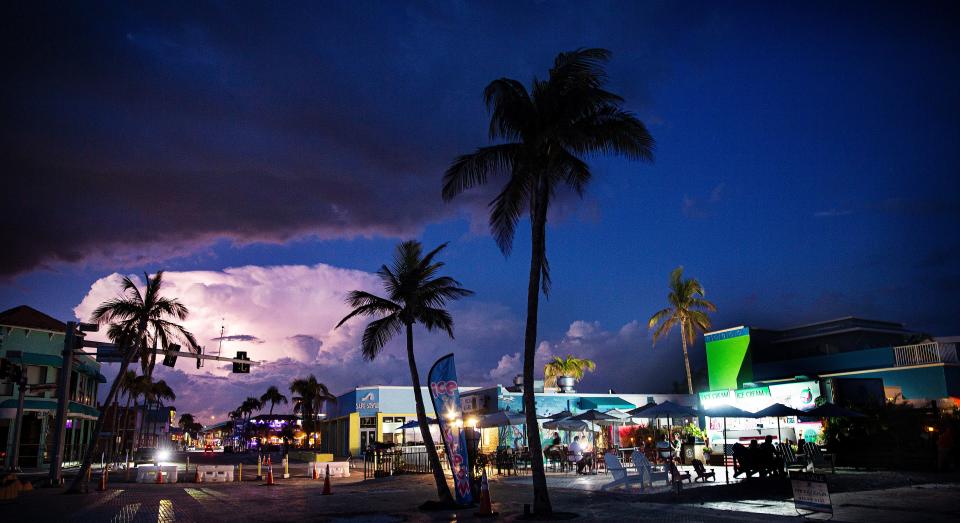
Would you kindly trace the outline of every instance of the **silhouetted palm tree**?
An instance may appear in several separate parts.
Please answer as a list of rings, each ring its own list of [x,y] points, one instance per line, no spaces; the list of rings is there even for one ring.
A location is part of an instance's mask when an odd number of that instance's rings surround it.
[[[336,397],[331,393],[325,384],[318,382],[315,376],[311,374],[306,378],[300,378],[293,381],[289,388],[292,393],[298,395],[293,398],[294,406],[293,410],[294,414],[301,414],[303,418],[303,428],[307,435],[308,442],[312,434],[316,434],[316,416],[322,409],[324,403],[328,401],[336,401]],[[314,445],[317,440],[314,436]]]
[[[510,254],[517,224],[525,212],[530,214],[532,247],[528,287],[523,372],[524,388],[523,401],[529,427],[537,427],[533,387],[539,291],[548,294],[550,281],[546,249],[546,227],[549,204],[559,187],[565,185],[581,196],[592,176],[584,157],[595,154],[612,153],[639,160],[652,160],[654,141],[641,121],[621,108],[622,98],[604,89],[606,74],[604,66],[611,53],[603,49],[581,49],[558,54],[546,80],[534,78],[529,92],[520,81],[507,78],[496,79],[485,88],[484,97],[491,114],[489,132],[491,139],[504,142],[477,149],[474,153],[458,157],[445,173],[442,194],[444,200],[449,201],[464,191],[486,183],[491,176],[502,175],[508,178],[501,191],[490,203],[490,228],[503,254]],[[533,459],[534,513],[546,515],[552,512],[542,460]],[[530,451],[535,456],[543,455],[539,431],[533,429],[529,439]]]
[[[264,405],[269,402],[270,406],[269,414],[272,415],[275,404],[279,403],[288,404],[288,398],[280,392],[276,386],[270,386],[264,394],[260,398],[260,402]]]
[[[459,282],[449,277],[437,275],[444,263],[434,261],[435,255],[447,246],[446,242],[423,256],[421,242],[411,240],[400,243],[397,247],[392,267],[382,266],[378,273],[388,297],[384,298],[357,289],[349,293],[346,301],[354,309],[338,323],[337,328],[355,316],[378,317],[365,328],[361,347],[364,359],[371,360],[376,358],[390,339],[405,329],[408,364],[412,380],[418,421],[433,472],[440,502],[447,503],[453,502],[427,422],[414,352],[413,337],[413,325],[418,322],[429,331],[443,330],[453,339],[453,319],[444,308],[446,302],[471,295],[472,291],[462,288]]]
[[[145,374],[149,375],[156,357],[152,347],[167,348],[174,341],[179,341],[189,349],[198,353],[200,349],[193,335],[183,327],[170,319],[184,321],[188,315],[188,308],[175,299],[167,298],[160,294],[163,271],[159,271],[152,279],[145,273],[146,285],[143,293],[129,277],[122,278],[123,296],[106,301],[93,312],[91,321],[101,324],[111,324],[108,333],[123,355],[118,373],[104,401],[104,405],[112,404],[120,383],[132,359],[139,359]],[[67,490],[77,493],[85,483],[98,439],[93,436],[87,444],[80,469]],[[102,433],[106,408],[101,410],[92,434]]]
[[[693,344],[698,331],[702,332],[710,328],[711,323],[706,313],[716,311],[715,305],[704,298],[704,290],[698,279],[682,279],[683,267],[681,266],[673,270],[670,275],[668,301],[670,306],[655,313],[648,322],[649,329],[655,329],[653,336],[654,345],[661,338],[665,336],[676,325],[680,325],[682,349],[685,367],[688,393],[693,395],[694,391],[687,346]]]
[[[245,419],[242,431],[244,440],[243,445],[246,449],[249,445],[248,431],[251,418],[253,411],[260,411],[263,405],[256,397],[247,397],[238,408],[242,415]]]

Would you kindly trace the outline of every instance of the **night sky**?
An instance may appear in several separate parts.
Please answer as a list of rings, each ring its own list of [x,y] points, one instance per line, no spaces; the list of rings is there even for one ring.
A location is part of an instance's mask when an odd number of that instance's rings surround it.
[[[399,342],[371,365],[359,359],[360,321],[332,330],[346,311],[342,294],[357,287],[379,292],[371,273],[388,260],[399,239],[418,238],[429,247],[449,240],[446,271],[477,295],[453,306],[457,340],[417,332],[418,360],[423,373],[437,356],[453,350],[465,385],[505,384],[520,370],[529,250],[529,222],[522,221],[513,254],[505,259],[488,233],[486,205],[497,185],[444,204],[440,197],[441,174],[455,156],[489,143],[482,89],[502,75],[524,81],[545,76],[556,53],[581,47],[610,48],[609,85],[647,125],[658,143],[653,165],[606,157],[590,159],[595,178],[582,201],[567,193],[555,203],[547,235],[554,289],[541,308],[539,359],[566,353],[595,358],[599,368],[582,389],[664,392],[683,379],[678,336],[652,347],[645,320],[665,304],[667,275],[678,264],[700,280],[719,309],[713,318],[716,329],[743,324],[776,328],[851,315],[903,322],[907,327],[936,335],[960,335],[960,203],[960,93],[956,2],[797,2],[792,5],[733,2],[417,2],[282,3],[195,2],[122,5],[80,2],[43,7],[25,3],[6,5],[2,23],[4,79],[0,86],[0,139],[5,160],[3,191],[4,253],[0,258],[0,310],[25,303],[64,320],[81,317],[117,292],[117,275],[169,270],[169,292],[194,311],[187,324],[210,350],[224,323],[226,354],[240,349],[270,363],[240,378],[213,367],[158,372],[179,394],[177,409],[221,418],[244,398],[312,371],[337,393],[355,385],[410,383]],[[702,341],[697,341],[693,366],[702,366]]]

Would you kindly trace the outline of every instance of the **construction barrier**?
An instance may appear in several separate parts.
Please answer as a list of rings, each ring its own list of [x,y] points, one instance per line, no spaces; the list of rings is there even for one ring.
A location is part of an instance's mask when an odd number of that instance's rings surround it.
[[[165,465],[161,466],[141,465],[136,468],[136,483],[176,483],[178,474],[177,471],[177,465]]]
[[[350,477],[350,468],[348,460],[341,462],[326,462],[322,463],[316,462],[309,464],[312,469],[308,475],[318,478],[324,474],[325,468],[328,466],[332,477],[338,477],[345,478]]]
[[[230,465],[197,465],[197,477],[200,478],[198,482],[203,483],[234,482],[234,467]]]

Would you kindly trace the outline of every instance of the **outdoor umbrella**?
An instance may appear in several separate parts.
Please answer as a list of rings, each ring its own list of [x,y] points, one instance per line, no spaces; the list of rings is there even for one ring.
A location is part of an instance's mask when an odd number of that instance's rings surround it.
[[[759,416],[730,405],[723,405],[712,409],[706,410],[704,414],[711,417],[722,417],[724,421],[723,436],[724,463],[726,483],[729,484],[729,469],[726,464],[727,453],[726,436],[726,421],[728,417],[743,418],[755,418]]]
[[[775,403],[755,413],[756,417],[760,418],[765,417],[777,417],[778,440],[782,441],[780,426],[780,418],[788,416],[800,416],[805,415],[805,412],[793,408],[780,403]]]
[[[639,415],[647,409],[654,407],[657,405],[654,401],[645,405],[638,407],[627,412],[632,416],[637,417],[643,417]]]
[[[671,422],[668,426],[668,431],[672,423],[672,418],[677,417],[698,417],[697,411],[690,407],[674,403],[668,400],[656,405],[649,404],[643,407],[629,411],[632,416],[650,419],[657,419],[665,417],[671,420]]]
[[[627,412],[616,409],[612,409],[604,413],[614,417],[615,419],[608,422],[597,422],[603,424],[608,424],[613,425],[616,435],[615,441],[613,443],[618,446],[620,443],[619,427],[627,425],[635,425],[630,414]]]
[[[574,415],[569,410],[565,410],[552,415],[542,416],[538,416],[538,418],[543,419],[548,419],[554,421],[568,418]]]
[[[544,428],[552,430],[575,431],[585,431],[589,426],[587,422],[579,420],[568,419],[555,420],[549,421],[543,424]]]
[[[516,425],[521,425],[526,423],[525,416],[520,413],[505,411],[498,411],[493,413],[483,416],[477,424],[477,428],[486,428]]]
[[[600,412],[594,409],[590,409],[580,414],[568,418],[568,420],[585,421],[593,423],[599,423],[603,422],[608,423],[612,421],[617,421],[616,417]],[[593,439],[593,443],[596,444],[596,439],[594,435]]]
[[[865,417],[865,414],[850,410],[835,404],[826,403],[802,414],[806,416],[822,418],[835,417]]]
[[[404,441],[406,441],[406,430],[419,428],[419,422],[415,419],[402,425],[394,430],[394,432],[399,431],[404,431]],[[438,423],[437,420],[429,417],[427,417],[427,421],[428,425],[433,425]],[[413,443],[416,443],[416,436],[413,437]]]

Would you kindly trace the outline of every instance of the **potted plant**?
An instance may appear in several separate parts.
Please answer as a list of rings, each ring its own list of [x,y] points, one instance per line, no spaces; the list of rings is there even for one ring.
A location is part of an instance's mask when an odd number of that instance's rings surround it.
[[[555,357],[544,367],[545,386],[559,386],[562,391],[571,391],[576,382],[583,378],[584,374],[588,371],[594,371],[597,365],[591,360],[583,358],[577,358],[569,354],[565,357]]]

